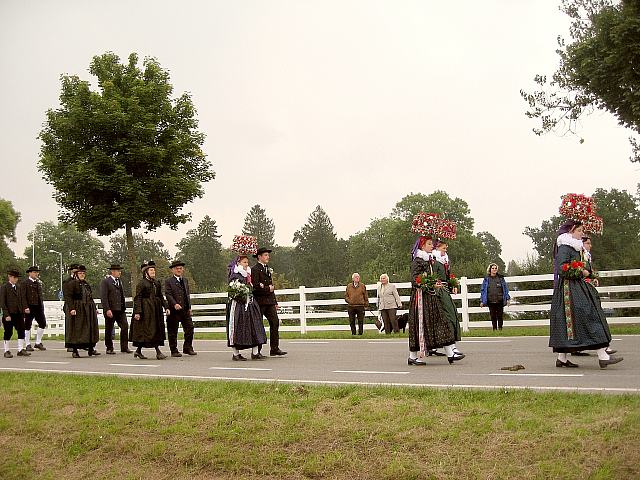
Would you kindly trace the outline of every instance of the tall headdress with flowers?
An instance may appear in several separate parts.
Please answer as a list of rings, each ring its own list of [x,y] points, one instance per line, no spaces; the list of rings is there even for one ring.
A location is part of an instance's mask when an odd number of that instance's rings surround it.
[[[257,251],[257,241],[256,237],[248,235],[235,235],[230,249],[239,255],[254,255]]]
[[[569,219],[576,220],[582,222],[584,231],[587,233],[602,235],[603,231],[603,219],[596,214],[596,205],[592,198],[582,194],[568,193],[562,197],[562,201],[558,212]]]

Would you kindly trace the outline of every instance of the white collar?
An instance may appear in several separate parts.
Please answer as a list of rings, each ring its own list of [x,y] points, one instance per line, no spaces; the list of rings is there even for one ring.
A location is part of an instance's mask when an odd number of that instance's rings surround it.
[[[240,274],[245,278],[247,278],[250,274],[251,276],[251,271],[250,267],[247,267],[247,270],[245,270],[238,264],[236,264],[234,268],[234,273],[238,273]]]
[[[446,253],[443,254],[441,251],[436,249],[432,252],[435,259],[441,263],[444,264],[448,264],[449,262],[448,254]]]
[[[432,257],[432,254],[423,250],[419,249],[416,252],[416,257],[420,258],[426,261],[430,261]]]
[[[586,260],[590,261],[592,260],[592,256],[590,252],[585,249],[584,250],[584,255]]]
[[[120,280],[115,277],[111,275],[108,276],[113,280],[115,281],[113,282]]]
[[[557,246],[566,245],[572,247],[575,251],[583,251],[583,241],[580,239],[576,239],[569,233],[564,233],[559,235],[557,239]]]

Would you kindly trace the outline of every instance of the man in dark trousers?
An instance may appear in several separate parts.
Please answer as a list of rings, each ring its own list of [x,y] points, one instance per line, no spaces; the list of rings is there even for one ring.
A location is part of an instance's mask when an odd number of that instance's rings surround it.
[[[253,286],[253,294],[260,308],[262,315],[267,318],[270,328],[270,356],[282,356],[288,354],[279,348],[279,319],[277,313],[277,301],[275,296],[272,275],[272,269],[268,266],[271,250],[261,247],[254,256],[259,262],[251,268],[251,275]]]
[[[120,349],[122,353],[133,353],[128,347],[128,325],[126,314],[125,296],[121,280],[122,267],[118,264],[112,264],[109,269],[110,275],[103,279],[100,285],[101,304],[105,320],[105,345],[107,354],[115,354],[113,343],[113,335],[114,323],[116,323],[120,329]]]
[[[12,269],[7,272],[9,280],[0,287],[0,308],[2,311],[2,322],[4,330],[4,358],[12,358],[13,356],[9,348],[9,344],[13,333],[13,329],[16,329],[18,337],[18,349],[17,356],[28,356],[31,354],[26,351],[24,343],[25,334],[24,325],[24,317],[20,307],[17,286],[20,275],[18,270]]]
[[[193,326],[190,298],[190,292],[188,281],[184,276],[184,269],[185,263],[175,259],[169,266],[172,272],[172,276],[168,277],[165,281],[164,289],[170,312],[167,318],[167,327],[168,339],[172,357],[181,357],[177,344],[177,337],[179,325],[181,322],[184,334],[183,353],[190,355],[197,355],[193,348],[194,324]]]
[[[42,283],[39,278],[40,269],[36,266],[31,266],[27,271],[28,277],[18,284],[18,292],[21,310],[24,314],[25,322],[25,329],[26,351],[35,351],[30,342],[30,337],[33,320],[36,320],[38,326],[36,340],[34,347],[39,350],[46,350],[42,343],[43,332],[46,327],[46,320],[44,312],[44,308]]]

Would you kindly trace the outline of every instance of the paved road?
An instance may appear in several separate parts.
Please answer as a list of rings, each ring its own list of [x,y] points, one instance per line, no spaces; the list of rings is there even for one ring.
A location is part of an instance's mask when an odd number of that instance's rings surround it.
[[[595,353],[588,357],[572,357],[573,361],[581,366],[577,369],[555,368],[555,357],[547,346],[547,337],[468,338],[459,343],[459,348],[467,354],[467,359],[448,365],[446,357],[428,357],[426,367],[407,366],[407,342],[400,339],[388,340],[283,340],[281,347],[289,352],[289,356],[258,361],[234,362],[224,340],[196,340],[195,347],[199,354],[194,357],[140,360],[129,354],[105,355],[101,345],[102,356],[72,359],[62,342],[46,341],[47,352],[36,351],[29,357],[0,358],[0,371],[31,371],[65,373],[216,380],[326,384],[396,385],[400,386],[457,387],[480,389],[525,388],[548,390],[617,393],[640,393],[640,335],[622,335],[614,337],[613,345],[625,359],[622,363],[600,370]],[[522,364],[526,368],[517,372],[503,371],[500,367]],[[144,352],[150,355],[152,351],[148,349]]]

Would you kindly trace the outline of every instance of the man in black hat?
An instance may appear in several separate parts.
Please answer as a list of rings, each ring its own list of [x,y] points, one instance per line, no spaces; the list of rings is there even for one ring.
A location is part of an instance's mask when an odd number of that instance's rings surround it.
[[[18,335],[18,349],[17,356],[28,356],[31,354],[25,350],[24,345],[25,334],[23,314],[20,307],[17,285],[20,275],[20,271],[13,269],[7,272],[9,280],[0,287],[0,308],[2,311],[2,322],[4,330],[4,358],[12,358],[13,356],[9,349],[9,345],[13,332],[14,327]]]
[[[177,337],[179,325],[181,322],[184,334],[183,353],[190,355],[196,355],[193,346],[194,327],[192,319],[192,315],[190,297],[190,292],[188,281],[184,276],[184,269],[185,263],[175,259],[169,266],[173,275],[167,278],[164,286],[165,296],[169,306],[170,313],[167,319],[167,327],[168,339],[172,357],[181,357],[177,344]]]
[[[128,324],[126,314],[125,296],[121,280],[122,267],[118,264],[112,264],[109,269],[110,274],[102,280],[100,286],[101,300],[101,304],[105,320],[105,345],[107,354],[115,354],[113,344],[113,337],[114,323],[116,323],[120,329],[120,349],[122,353],[133,353],[128,347]]]
[[[288,354],[279,348],[279,319],[277,313],[277,301],[275,296],[272,275],[272,270],[268,265],[272,250],[262,247],[253,255],[259,262],[251,268],[251,274],[253,286],[253,294],[260,308],[262,315],[266,317],[269,323],[270,329],[270,356],[282,356]]]
[[[44,308],[42,283],[39,278],[40,269],[36,266],[31,266],[27,271],[28,277],[18,284],[18,293],[21,310],[24,314],[25,322],[25,329],[26,351],[35,351],[30,342],[31,329],[34,318],[38,326],[36,337],[35,348],[42,351],[46,350],[42,343],[43,332],[46,327],[46,320],[44,312]]]

